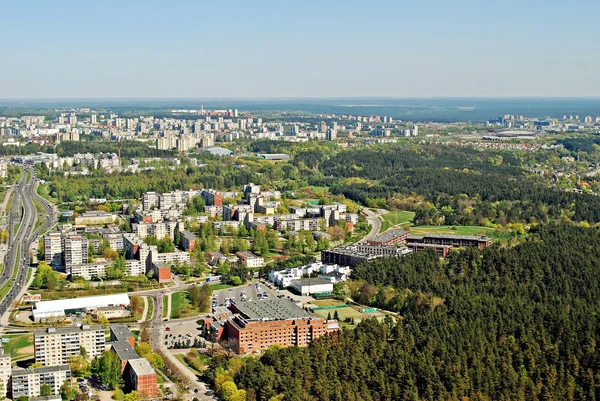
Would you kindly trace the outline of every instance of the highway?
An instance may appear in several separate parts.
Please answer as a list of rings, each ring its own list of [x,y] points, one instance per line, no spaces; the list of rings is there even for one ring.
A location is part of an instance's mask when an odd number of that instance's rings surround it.
[[[9,243],[4,262],[5,269],[0,279],[0,288],[11,281],[16,268],[16,276],[10,290],[4,299],[0,300],[0,316],[7,312],[18,296],[26,282],[29,265],[29,248],[32,242],[36,240],[37,235],[46,231],[56,224],[56,218],[53,206],[37,194],[36,189],[38,183],[32,170],[30,170],[31,180],[27,182],[28,174],[24,171],[21,179],[15,189],[9,217]],[[35,227],[38,217],[38,211],[33,202],[34,198],[43,206],[45,213],[45,222],[36,231]],[[16,224],[19,224],[18,229],[14,229]]]

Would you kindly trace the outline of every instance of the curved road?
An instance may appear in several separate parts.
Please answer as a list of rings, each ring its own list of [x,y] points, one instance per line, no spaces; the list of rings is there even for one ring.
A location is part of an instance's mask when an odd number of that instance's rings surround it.
[[[367,216],[367,220],[371,226],[371,230],[368,235],[367,235],[358,242],[359,243],[365,242],[379,234],[381,227],[381,222],[376,214],[366,207],[361,210]]]
[[[0,316],[7,312],[18,296],[26,282],[29,265],[28,256],[29,248],[39,232],[44,232],[53,226],[56,222],[53,207],[36,193],[37,182],[32,171],[30,171],[32,179],[27,183],[28,174],[24,171],[21,179],[17,185],[14,194],[9,219],[9,245],[4,262],[5,269],[0,279],[0,288],[13,279],[12,287],[5,297],[0,302]],[[38,212],[32,200],[37,200],[43,207],[45,211],[45,223],[35,230],[38,216]],[[14,232],[14,226],[19,223],[18,231]],[[17,270],[16,277],[12,279],[15,269]]]

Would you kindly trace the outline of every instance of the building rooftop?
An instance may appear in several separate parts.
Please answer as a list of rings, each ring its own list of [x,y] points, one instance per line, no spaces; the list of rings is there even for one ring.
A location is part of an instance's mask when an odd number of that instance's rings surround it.
[[[454,248],[450,245],[446,245],[430,244],[415,242],[411,244],[414,246],[426,247],[437,248],[446,248],[450,249]]]
[[[316,317],[314,315],[297,306],[295,303],[288,300],[263,300],[261,301],[247,301],[234,306],[235,309],[248,320],[284,320],[291,319],[312,318]]]
[[[147,359],[143,358],[128,360],[128,363],[134,371],[138,377],[147,375],[156,374],[155,370]]]
[[[236,253],[237,256],[248,259],[252,259],[261,258],[251,252],[245,251],[241,251]]]
[[[125,341],[116,341],[111,344],[111,347],[118,356],[121,361],[137,359],[139,358],[138,354],[130,344],[129,342]]]
[[[400,229],[392,229],[376,236],[370,239],[370,241],[379,242],[387,242],[396,238],[399,237],[409,234],[409,231],[404,230]]]
[[[16,367],[12,368],[12,376],[21,376],[33,374],[49,373],[53,372],[62,371],[66,371],[64,372],[70,371],[70,367],[67,363],[62,365],[52,366],[36,368],[22,368]]]
[[[104,332],[104,327],[99,325],[95,326],[85,325],[80,326],[82,327],[53,327],[53,326],[43,329],[34,330],[34,335],[39,336],[50,334],[63,334],[74,333],[82,331],[100,331]]]
[[[322,278],[302,278],[293,280],[292,283],[297,283],[302,286],[309,286],[318,285],[331,284],[331,282]]]
[[[118,341],[128,341],[128,339],[133,337],[132,333],[127,326],[123,325],[113,325],[115,326],[110,326],[110,331],[112,336]]]
[[[37,302],[34,306],[34,313],[50,313],[73,309],[82,309],[94,307],[113,305],[129,305],[130,301],[129,297],[125,292],[120,294],[115,294],[100,296],[76,298],[77,299],[67,299]]]
[[[427,234],[422,237],[424,238],[428,238],[426,237],[432,238],[453,239],[475,240],[487,240],[490,238],[484,235],[467,235],[445,234],[441,234],[433,233],[431,234]]]

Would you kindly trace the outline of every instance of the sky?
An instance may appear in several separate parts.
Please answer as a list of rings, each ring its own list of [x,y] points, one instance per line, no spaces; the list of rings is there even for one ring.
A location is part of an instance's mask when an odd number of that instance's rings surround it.
[[[600,97],[600,80],[597,74],[600,64],[600,23],[600,1],[509,0],[337,1],[332,0],[160,1],[147,0],[89,1],[0,0],[0,98],[263,98],[336,97]]]

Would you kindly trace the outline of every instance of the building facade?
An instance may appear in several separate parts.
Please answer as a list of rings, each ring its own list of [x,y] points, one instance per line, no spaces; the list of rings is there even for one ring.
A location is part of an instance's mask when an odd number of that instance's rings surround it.
[[[46,329],[34,332],[34,349],[35,361],[41,363],[46,366],[56,366],[68,363],[69,357],[79,355],[82,347],[86,350],[87,354],[90,359],[101,355],[105,348],[105,335],[104,328],[100,327],[92,327],[88,325],[83,325],[79,328],[74,328],[70,327],[60,328],[50,327]]]

